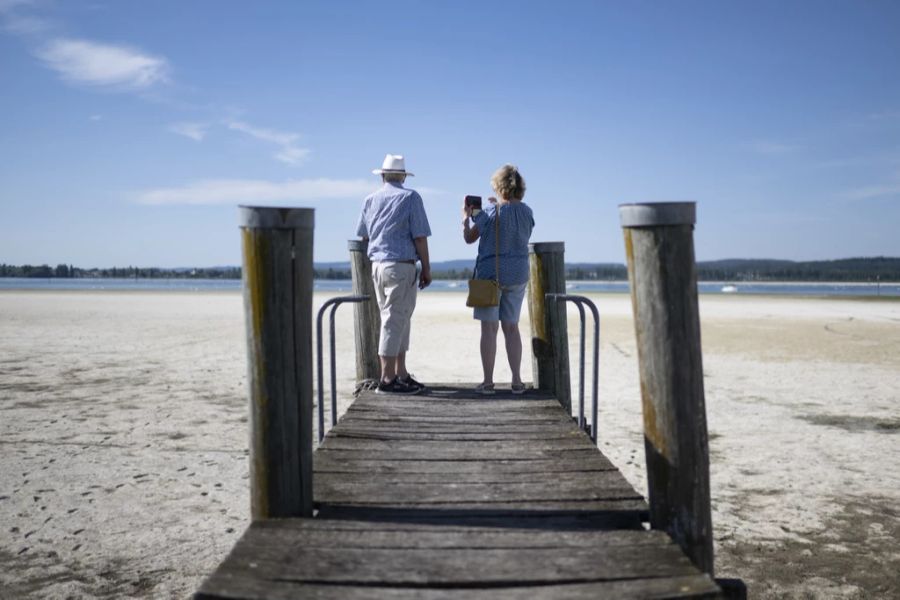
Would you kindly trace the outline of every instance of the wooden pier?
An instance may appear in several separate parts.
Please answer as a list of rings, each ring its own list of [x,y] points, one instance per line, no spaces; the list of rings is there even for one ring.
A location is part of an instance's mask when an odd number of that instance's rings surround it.
[[[251,524],[227,558],[203,584],[195,597],[231,599],[332,598],[518,599],[555,598],[745,598],[741,581],[714,579],[708,455],[693,244],[694,204],[624,205],[620,207],[635,317],[648,474],[649,505],[572,419],[565,300],[563,242],[531,244],[529,293],[534,385],[525,395],[480,396],[472,386],[433,385],[427,394],[406,397],[363,391],[314,452],[312,441],[312,209],[243,208],[244,291],[249,367]],[[354,312],[357,379],[376,377],[377,309],[358,303]],[[356,301],[374,297],[364,242],[350,242]]]
[[[658,598],[720,598],[719,588],[709,576],[699,571],[665,532],[643,529],[648,505],[551,396],[534,390],[523,396],[479,396],[470,388],[436,386],[425,396],[392,396],[363,392],[313,455],[316,517],[262,520],[250,527],[218,570],[202,585],[197,598]]]

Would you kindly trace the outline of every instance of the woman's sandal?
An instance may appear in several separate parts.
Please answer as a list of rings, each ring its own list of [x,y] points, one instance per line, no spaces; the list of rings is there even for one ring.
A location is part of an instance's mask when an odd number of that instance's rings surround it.
[[[520,395],[525,393],[526,388],[524,383],[512,383],[511,386],[511,393],[515,395]]]
[[[476,386],[475,391],[482,395],[491,395],[495,394],[494,384],[487,384],[481,383]]]

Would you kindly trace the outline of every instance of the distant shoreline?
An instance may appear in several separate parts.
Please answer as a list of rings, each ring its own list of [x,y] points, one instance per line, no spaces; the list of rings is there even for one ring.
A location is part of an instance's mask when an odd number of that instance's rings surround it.
[[[206,283],[217,282],[230,285],[242,282],[241,278],[193,278],[171,277],[133,278],[99,277],[58,278],[54,277],[0,277],[0,289],[10,289],[2,287],[3,282],[42,282],[49,283],[58,282],[62,283],[74,281],[85,282],[102,282],[106,281],[117,282],[188,282]],[[896,281],[822,280],[764,280],[698,279],[699,284],[716,285],[793,286],[900,286],[900,280]],[[567,283],[583,285],[628,285],[628,279],[567,279]],[[351,282],[352,278],[315,278],[313,282]],[[465,282],[466,278],[441,278],[434,281],[455,282]]]
[[[790,282],[824,284],[845,282],[862,284],[895,283],[900,284],[900,257],[877,256],[801,262],[771,259],[731,259],[696,262],[696,273],[700,282],[713,283],[720,282],[748,284],[767,282],[778,284]],[[14,265],[0,263],[0,281],[5,278],[78,279],[133,279],[137,281],[149,279],[176,280],[241,280],[241,267],[234,265],[223,266],[166,268],[129,266],[125,267],[85,268],[70,264]],[[627,265],[620,263],[565,262],[565,276],[570,281],[586,281],[612,283],[628,280]],[[432,276],[436,280],[465,280],[471,278],[475,259],[431,261]],[[314,277],[324,280],[351,280],[350,262],[314,262],[313,267]]]
[[[133,294],[142,292],[153,294],[182,293],[240,293],[242,288],[241,279],[184,279],[180,278],[132,279],[94,278],[57,279],[37,278],[0,278],[0,292],[56,293],[61,292],[110,294],[117,293]],[[781,281],[749,282],[721,280],[698,282],[698,291],[701,296],[763,297],[798,298],[866,299],[873,300],[883,299],[900,300],[900,283],[848,282],[813,282]],[[628,281],[569,280],[566,284],[567,293],[586,294],[620,295],[629,293]],[[327,294],[346,294],[351,292],[351,280],[315,279],[313,292]],[[466,281],[461,279],[449,280],[435,280],[425,293],[432,294],[462,294],[467,290]]]

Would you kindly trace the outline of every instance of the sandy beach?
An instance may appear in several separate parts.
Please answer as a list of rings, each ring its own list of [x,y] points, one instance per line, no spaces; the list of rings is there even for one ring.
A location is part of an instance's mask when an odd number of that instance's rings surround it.
[[[236,292],[64,292],[4,291],[0,293],[0,598],[163,598],[188,596],[220,562],[248,524],[246,373],[242,297]],[[752,598],[898,598],[900,589],[900,301],[732,296],[701,296],[702,339],[709,430],[717,576],[744,578]],[[600,447],[639,491],[646,493],[637,362],[629,297],[622,294],[593,295],[601,312]],[[428,383],[479,380],[478,331],[460,293],[425,293],[418,298],[409,363],[417,378]],[[354,383],[351,309],[338,312],[338,388],[345,409]],[[571,362],[577,366],[577,312],[570,313]],[[500,343],[497,382],[510,381]],[[530,379],[530,355],[526,355],[525,379]],[[523,317],[523,336],[529,337],[527,316]],[[316,308],[328,296],[316,294]]]

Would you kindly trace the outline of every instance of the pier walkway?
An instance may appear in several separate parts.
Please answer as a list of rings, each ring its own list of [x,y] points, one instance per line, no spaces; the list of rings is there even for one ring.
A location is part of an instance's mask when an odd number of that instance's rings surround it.
[[[363,392],[313,454],[313,494],[316,512],[313,518],[263,519],[253,523],[215,573],[204,582],[196,598],[464,598],[489,599],[590,598],[714,598],[722,596],[715,582],[695,566],[664,531],[644,529],[648,508],[641,497],[550,394],[532,390],[519,397],[500,391],[494,396],[480,396],[470,387],[441,385],[420,396],[392,396]]]

